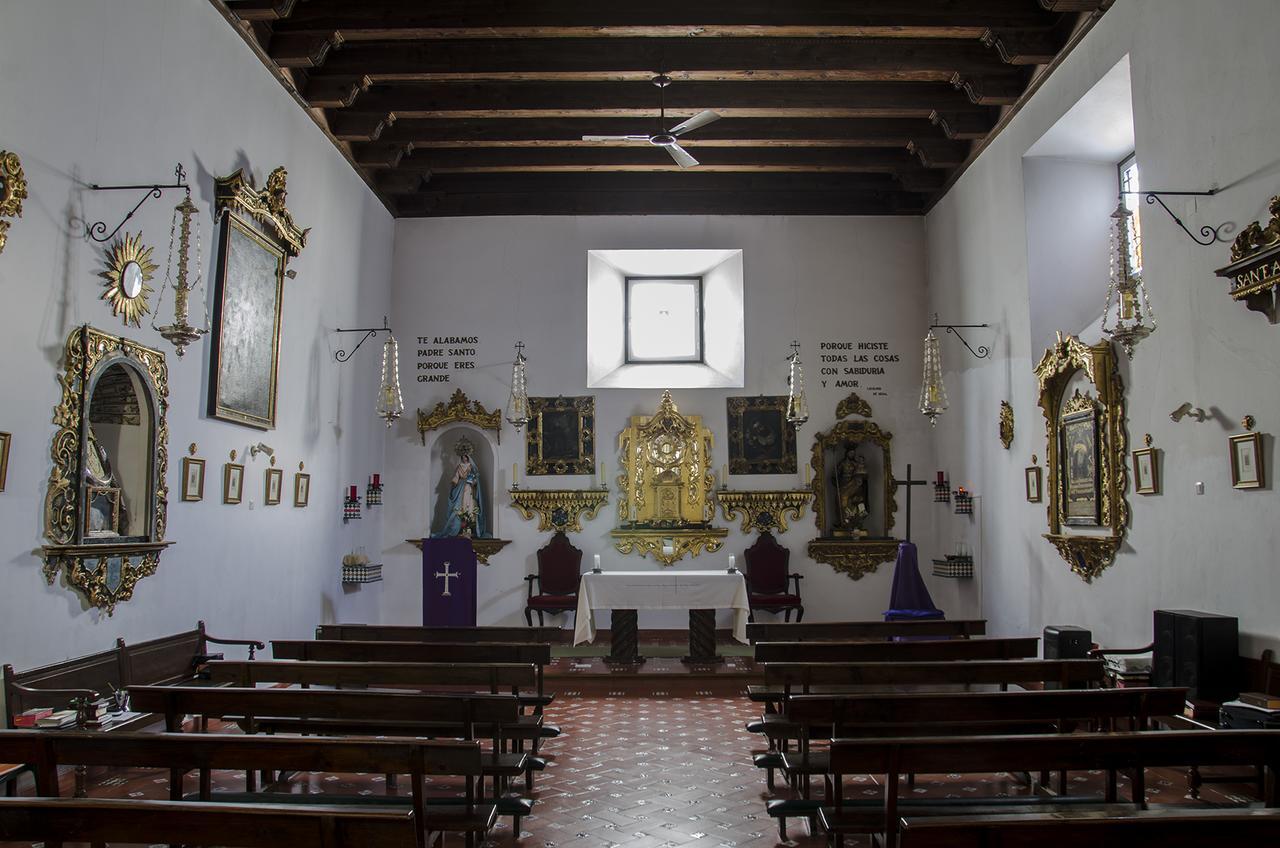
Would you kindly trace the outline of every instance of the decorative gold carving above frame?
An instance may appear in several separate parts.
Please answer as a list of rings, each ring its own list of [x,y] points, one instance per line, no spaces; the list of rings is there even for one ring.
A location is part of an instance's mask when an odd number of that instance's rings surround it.
[[[84,325],[73,330],[65,344],[61,403],[55,408],[53,422],[58,428],[51,445],[52,464],[45,504],[45,535],[50,544],[42,547],[44,576],[52,586],[61,570],[69,586],[84,594],[90,604],[112,614],[117,603],[131,599],[136,581],[155,572],[160,552],[171,543],[163,541],[167,525],[167,366],[162,352]],[[147,427],[135,448],[140,457],[133,460],[128,469],[111,467],[110,461],[121,461],[122,453],[113,455],[99,443],[89,422],[96,389],[104,375],[113,375],[116,368],[124,369],[131,384],[144,395],[137,408],[147,419],[134,426]],[[85,495],[89,489],[106,487],[121,491],[122,480],[134,486],[130,507],[136,519],[126,528],[117,523],[104,525],[97,533],[85,516],[90,507]],[[108,392],[116,384],[108,378]]]
[[[111,306],[113,314],[122,317],[125,324],[140,327],[141,317],[149,312],[148,296],[155,291],[149,284],[158,266],[152,262],[152,248],[142,243],[142,231],[132,236],[127,231],[106,250],[106,269],[98,274],[105,280],[105,290],[101,297]]]
[[[854,391],[838,403],[836,411],[836,419],[842,419],[854,415],[870,418],[873,413],[870,404]]]
[[[471,538],[472,547],[480,564],[489,566],[489,558],[499,552],[509,544],[511,540],[491,538]],[[424,541],[420,538],[405,540],[421,551]]]
[[[448,402],[439,402],[429,413],[419,408],[417,412],[417,427],[424,447],[427,433],[456,422],[467,422],[486,430],[494,431],[500,444],[502,421],[502,409],[486,410],[479,401],[470,401],[462,389],[456,389]]]
[[[1251,223],[1241,231],[1232,244],[1229,264],[1217,270],[1216,275],[1230,280],[1230,295],[1234,300],[1244,301],[1248,309],[1265,313],[1273,324],[1277,322],[1276,288],[1280,283],[1280,194],[1271,198],[1267,208],[1271,216],[1265,228],[1260,221]]]
[[[1045,417],[1048,473],[1047,539],[1085,582],[1091,582],[1112,563],[1125,535],[1129,514],[1125,494],[1127,486],[1125,412],[1123,384],[1117,368],[1114,348],[1106,341],[1090,346],[1073,336],[1065,336],[1060,332],[1056,343],[1046,351],[1035,370],[1039,388],[1039,404]],[[1088,535],[1081,533],[1063,533],[1063,460],[1060,449],[1062,418],[1073,410],[1085,409],[1086,402],[1097,414],[1097,474],[1099,498],[1099,526],[1110,531],[1107,535]],[[1076,391],[1071,399],[1064,398],[1067,390],[1078,371],[1092,384],[1097,397]]]
[[[733,521],[741,514],[741,532],[748,533],[755,531],[780,533],[788,531],[787,514],[794,520],[799,520],[813,496],[809,490],[760,490],[750,491],[718,490],[716,497],[726,521]]]
[[[604,489],[572,490],[553,490],[511,489],[509,493],[512,504],[525,520],[532,520],[536,514],[539,522],[538,531],[560,531],[583,532],[582,522],[584,515],[589,521],[597,516],[601,508],[608,500],[608,491]]]
[[[225,209],[245,214],[255,219],[270,229],[289,257],[297,257],[305,246],[309,229],[298,228],[286,206],[287,190],[287,170],[281,165],[270,172],[264,189],[260,190],[255,187],[251,177],[247,177],[242,168],[228,176],[215,179],[215,209],[219,212]]]
[[[837,539],[814,539],[808,543],[808,555],[816,561],[830,565],[836,570],[856,580],[876,570],[880,564],[892,561],[896,558],[899,541],[894,539],[853,541]]]
[[[14,153],[0,149],[0,218],[20,218],[22,214],[22,201],[28,197],[28,186],[19,157]],[[11,222],[0,220],[0,252],[3,252],[7,239],[7,233]]]
[[[1014,414],[1012,407],[1008,401],[1002,400],[1000,404],[999,423],[998,431],[1001,443],[1006,450],[1010,449],[1015,435]]]
[[[696,556],[704,551],[712,553],[720,549],[728,532],[727,528],[708,527],[699,529],[616,529],[610,532],[615,541],[615,547],[620,553],[627,554],[638,552],[642,557],[651,555],[664,566],[669,566],[686,555]]]

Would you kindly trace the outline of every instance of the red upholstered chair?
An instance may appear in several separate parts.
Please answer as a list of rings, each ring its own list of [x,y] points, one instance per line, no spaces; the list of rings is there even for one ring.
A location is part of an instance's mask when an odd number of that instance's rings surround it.
[[[544,622],[544,613],[552,614],[576,610],[583,552],[572,545],[563,531],[557,531],[547,545],[537,551],[538,573],[525,576],[528,586],[528,596],[525,614],[528,625],[532,627],[532,613],[537,612],[540,627]],[[539,594],[534,594],[534,581],[539,583]]]
[[[784,612],[784,621],[790,621],[791,611],[796,610],[796,623],[801,621],[804,611],[800,595],[800,581],[804,576],[797,573],[788,574],[790,551],[779,544],[771,533],[763,532],[752,546],[745,550],[744,555],[746,566],[744,573],[747,586],[750,611],[750,620],[754,622],[754,613],[758,609],[773,613]],[[794,581],[795,593],[788,592],[790,581]]]

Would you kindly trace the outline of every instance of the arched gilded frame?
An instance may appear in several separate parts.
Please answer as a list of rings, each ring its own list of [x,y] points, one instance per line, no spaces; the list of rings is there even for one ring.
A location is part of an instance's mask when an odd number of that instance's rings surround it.
[[[815,434],[811,455],[813,508],[819,537],[808,542],[807,551],[813,560],[827,564],[855,580],[875,570],[882,563],[892,561],[897,553],[898,540],[891,537],[897,509],[896,490],[893,480],[891,453],[892,434],[872,421],[840,421],[830,430]],[[828,467],[827,456],[847,445],[874,444],[880,451],[880,513],[884,535],[879,537],[855,538],[837,535],[836,520],[832,513],[829,486],[832,468]]]
[[[1084,581],[1089,583],[1112,564],[1125,535],[1129,516],[1126,498],[1127,470],[1124,459],[1127,446],[1123,387],[1113,346],[1106,341],[1087,346],[1076,337],[1059,334],[1056,343],[1047,349],[1035,371],[1039,388],[1039,404],[1045,418],[1049,480],[1047,506],[1048,540]],[[1089,522],[1101,532],[1074,532],[1063,527],[1074,523],[1063,488],[1067,476],[1063,446],[1064,426],[1082,419],[1096,421],[1096,519]],[[1078,374],[1091,385],[1082,393]],[[1066,395],[1074,382],[1076,387],[1070,396]]]

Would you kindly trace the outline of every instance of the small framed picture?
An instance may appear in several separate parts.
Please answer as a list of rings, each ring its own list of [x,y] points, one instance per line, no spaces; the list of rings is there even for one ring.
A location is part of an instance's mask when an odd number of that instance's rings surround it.
[[[307,507],[309,500],[310,474],[304,473],[295,473],[294,496],[294,507]]]
[[[184,457],[182,461],[182,478],[181,501],[202,501],[205,475],[205,460],[192,457]]]
[[[1160,487],[1156,448],[1148,448],[1134,451],[1132,455],[1135,493],[1140,494],[1160,494]]]
[[[1229,436],[1232,487],[1239,489],[1261,488],[1265,485],[1265,481],[1261,434],[1253,432]]]
[[[5,490],[7,471],[11,440],[11,434],[6,432],[0,432],[0,493]]]
[[[265,486],[264,505],[278,505],[281,501],[281,493],[283,473],[281,469],[275,468],[267,468],[265,478]]]
[[[243,487],[244,464],[226,463],[224,467],[223,504],[238,504],[242,501]]]
[[[1025,478],[1026,498],[1028,502],[1035,503],[1041,502],[1042,498],[1042,469],[1038,466],[1032,466],[1025,469]]]

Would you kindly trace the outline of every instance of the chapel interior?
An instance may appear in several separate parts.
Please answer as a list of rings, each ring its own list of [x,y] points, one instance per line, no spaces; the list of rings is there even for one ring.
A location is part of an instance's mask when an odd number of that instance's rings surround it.
[[[1280,220],[1279,5],[1273,0],[687,0],[440,0],[8,0],[0,5],[0,619],[0,845],[434,846],[865,846],[923,848],[1280,844],[1280,547],[1274,434],[1280,431]]]

